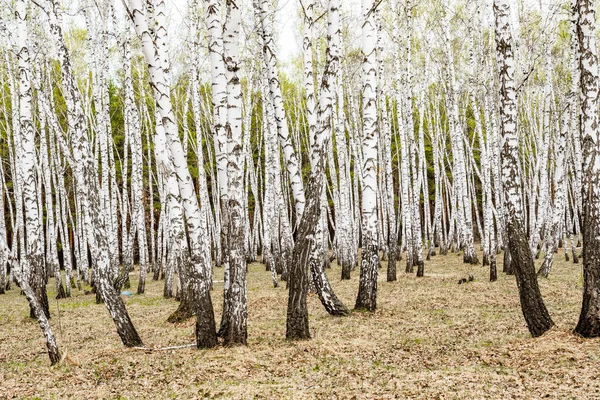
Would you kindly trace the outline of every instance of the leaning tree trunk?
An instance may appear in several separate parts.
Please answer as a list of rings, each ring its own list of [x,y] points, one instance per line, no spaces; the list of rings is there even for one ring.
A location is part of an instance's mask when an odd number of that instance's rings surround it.
[[[21,155],[20,160],[16,160],[23,182],[23,202],[25,206],[25,221],[27,232],[27,246],[22,250],[25,256],[22,262],[22,269],[18,275],[19,279],[19,285],[25,294],[30,306],[32,313],[37,319],[45,337],[50,360],[53,365],[60,361],[60,354],[55,338],[48,321],[49,316],[45,282],[45,272],[43,266],[43,257],[41,241],[42,232],[37,200],[37,187],[35,179],[36,156],[35,133],[32,115],[32,72],[28,45],[27,6],[25,0],[17,0],[15,7],[15,14],[17,29],[16,39],[19,76],[19,119],[20,151]],[[11,268],[18,271],[19,267],[14,263]],[[5,253],[9,252],[7,246],[3,243]],[[36,285],[30,287],[30,281]],[[17,198],[17,204],[22,201]]]
[[[184,211],[189,239],[191,261],[189,266],[183,266],[189,268],[189,289],[187,294],[196,313],[197,320],[196,331],[197,347],[212,347],[217,344],[214,314],[210,292],[210,254],[208,250],[206,233],[202,225],[198,201],[175,123],[171,100],[169,95],[170,87],[164,65],[168,63],[166,28],[165,29],[164,1],[159,1],[157,8],[156,28],[157,34],[153,41],[143,8],[140,0],[130,0],[131,12],[136,32],[141,39],[143,54],[150,71],[150,77],[154,91],[156,105],[164,126],[169,150],[176,174]]]
[[[598,233],[600,229],[600,167],[598,145],[599,136],[597,111],[599,90],[596,40],[595,13],[595,6],[592,0],[577,0],[574,5],[574,10],[576,14],[576,30],[579,41],[580,103],[580,127],[583,155],[582,208],[583,224],[582,228],[583,236],[583,264],[584,286],[582,307],[580,317],[575,332],[585,337],[600,337],[600,292],[598,288],[600,281],[600,237]]]
[[[511,261],[516,277],[522,311],[531,335],[535,337],[541,335],[553,326],[553,324],[542,298],[536,277],[533,258],[529,246],[523,223],[523,215],[520,191],[519,162],[519,147],[517,132],[517,95],[514,82],[515,66],[510,20],[509,0],[494,0],[494,9],[496,29],[497,59],[499,72],[501,131],[504,143],[502,151],[502,179],[506,197],[505,201],[507,217],[506,223]]]
[[[267,19],[269,14],[269,5],[267,1],[254,0],[254,7],[261,26],[260,32],[263,38],[263,54],[269,82],[270,97],[273,103],[274,113],[280,143],[284,156],[294,199],[294,207],[298,218],[302,217],[305,201],[305,192],[299,172],[297,154],[293,147],[289,136],[287,123],[281,95],[281,90],[277,75],[273,45],[272,29],[271,25]],[[314,265],[311,271],[312,278],[321,301],[327,311],[333,315],[343,315],[347,313],[347,309],[335,295],[322,266]],[[323,142],[325,137],[331,136],[331,127],[330,122],[332,114],[331,90],[330,85],[335,76],[335,69],[330,71],[327,67],[323,77],[328,88],[327,98],[328,102],[321,105],[319,113],[322,117],[319,130],[315,135],[319,137],[319,141]],[[338,12],[337,7],[330,5],[334,15]],[[339,56],[337,52],[333,58],[338,62]],[[320,247],[316,247],[320,252],[323,246],[321,242]],[[310,145],[314,145],[313,137]],[[329,66],[333,63],[328,61]]]
[[[97,8],[100,19],[98,32],[94,32],[88,8],[84,10],[85,21],[88,32],[90,46],[88,49],[90,53],[92,64],[92,105],[95,111],[95,121],[87,121],[88,127],[96,132],[95,141],[96,139],[95,151],[100,154],[98,165],[98,154],[90,157],[90,161],[94,164],[95,174],[99,175],[98,193],[100,202],[100,211],[102,215],[107,242],[110,262],[106,273],[109,280],[113,283],[118,275],[118,242],[115,229],[116,211],[113,206],[113,199],[111,194],[112,174],[111,170],[114,166],[110,159],[114,149],[110,144],[109,129],[110,119],[108,102],[105,96],[109,91],[104,77],[108,75],[108,60],[107,25],[106,19],[108,15],[105,3],[99,3]],[[97,302],[102,296],[98,292]],[[95,218],[94,214],[89,218]]]
[[[325,174],[324,166],[320,166],[322,153],[328,149],[331,137],[335,103],[334,101],[337,73],[339,69],[339,29],[339,0],[329,0],[328,24],[329,28],[327,59],[320,86],[318,113],[317,117],[318,123],[315,135],[311,139],[311,166],[314,171],[320,169],[322,174]],[[320,221],[315,229],[315,243],[311,244],[312,249],[318,253],[310,256],[310,269],[314,285],[322,304],[328,313],[332,315],[348,315],[348,309],[335,294],[326,275],[323,262],[319,263],[314,261],[319,258],[323,261],[324,255],[328,257],[326,249],[326,241],[328,236],[327,225],[322,219],[327,217],[326,195],[324,181],[324,177],[320,178],[321,186],[319,190],[321,199]]]
[[[68,52],[62,30],[62,15],[59,2],[56,0],[52,2],[53,10],[49,13],[51,21],[51,30],[58,45],[58,56],[61,66],[63,92],[67,110],[67,124],[71,136],[72,154],[77,185],[77,195],[83,215],[80,216],[81,236],[86,238],[80,244],[88,243],[94,260],[97,267],[95,273],[95,282],[97,289],[109,312],[115,324],[119,335],[124,345],[130,347],[141,345],[142,341],[137,332],[118,293],[112,285],[109,275],[110,262],[106,228],[103,214],[101,210],[97,174],[95,169],[87,135],[85,131],[85,120],[81,98],[72,70]],[[87,246],[80,246],[81,253],[79,268],[87,269]],[[71,157],[67,149],[63,149],[66,157]],[[84,274],[87,278],[87,270]]]
[[[280,144],[285,157],[284,157],[294,200],[294,206],[297,217],[301,216],[304,208],[305,198],[305,193],[302,181],[301,172],[299,162],[290,137],[286,114],[283,102],[283,97],[276,64],[273,36],[270,29],[265,29],[270,9],[269,0],[253,0],[255,10],[259,9],[261,19],[263,24],[262,31],[263,54],[265,63],[267,69],[270,95],[272,99],[274,109],[278,135]]]
[[[317,228],[320,223],[321,199],[320,189],[323,184],[324,173],[323,169],[324,159],[322,150],[320,150],[316,167],[311,174],[307,187],[308,196],[306,200],[305,208],[299,225],[296,242],[293,252],[292,261],[289,272],[288,287],[288,301],[286,325],[286,339],[295,340],[310,339],[307,303],[307,296],[309,285],[309,269],[315,264],[322,264],[322,260],[315,248],[319,245],[319,239],[316,235]]]
[[[37,299],[36,295],[25,277],[23,276],[18,278],[21,289],[22,290],[35,314],[39,324],[45,337],[47,349],[51,364],[54,365],[60,362],[61,357],[55,337],[52,331],[48,320],[40,303]],[[16,260],[11,264],[11,268],[19,269]],[[5,251],[8,251],[7,247]]]

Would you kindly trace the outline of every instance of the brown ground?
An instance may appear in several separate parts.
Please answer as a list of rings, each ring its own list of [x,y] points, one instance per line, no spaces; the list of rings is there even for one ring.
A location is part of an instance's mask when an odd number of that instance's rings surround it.
[[[536,340],[529,336],[520,311],[514,277],[499,273],[499,282],[487,283],[486,268],[463,265],[457,255],[437,257],[426,263],[426,278],[400,273],[398,282],[385,283],[385,271],[380,271],[378,309],[374,314],[355,312],[347,317],[329,317],[314,294],[309,296],[309,304],[312,341],[291,343],[284,340],[287,297],[285,286],[274,289],[262,265],[252,264],[248,275],[249,343],[247,347],[223,348],[201,351],[194,348],[152,352],[123,348],[104,305],[95,305],[94,296],[77,293],[74,298],[60,301],[60,322],[55,301],[51,301],[52,324],[62,350],[69,354],[61,366],[50,367],[41,332],[36,322],[29,319],[27,301],[14,290],[0,297],[0,398],[166,398],[316,398],[323,399],[346,398],[438,398],[442,399],[557,398],[600,399],[600,340],[583,340],[569,332],[577,322],[581,298],[581,264],[565,263],[561,252],[549,280],[541,279],[542,292],[557,327]],[[126,299],[128,310],[147,347],[163,347],[193,343],[193,321],[174,326],[165,321],[177,303],[162,298],[162,282],[148,281],[147,294]],[[353,306],[357,288],[358,271],[354,272],[351,281],[340,281],[338,267],[328,271],[335,291],[349,307]],[[216,283],[213,299],[219,319],[222,300],[222,283]],[[456,283],[472,271],[476,281],[460,286]],[[218,268],[215,279],[222,279]]]

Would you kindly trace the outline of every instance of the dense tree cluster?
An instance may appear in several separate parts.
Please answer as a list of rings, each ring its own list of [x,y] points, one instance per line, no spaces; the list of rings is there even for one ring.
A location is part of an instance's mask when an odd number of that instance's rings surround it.
[[[270,273],[275,288],[284,280],[289,290],[286,338],[310,339],[306,294],[313,289],[329,314],[342,317],[350,311],[334,293],[327,270],[333,259],[341,266],[341,280],[359,273],[355,310],[377,309],[377,280],[382,261],[387,261],[386,280],[396,281],[398,261],[404,260],[405,271],[423,277],[429,258],[460,251],[464,263],[489,265],[489,281],[497,280],[496,255],[504,251],[503,273],[515,275],[525,321],[533,337],[544,333],[554,325],[538,288],[538,279],[549,276],[559,247],[576,264],[582,255],[584,280],[583,306],[576,332],[587,337],[600,336],[600,165],[598,155],[598,73],[595,5],[591,0],[551,1],[490,0],[462,1],[362,0],[353,5],[339,0],[302,0],[295,4],[300,55],[289,62],[279,58],[277,20],[282,12],[275,0],[189,0],[177,32],[169,18],[172,7],[164,0],[81,0],[67,6],[58,0],[0,0],[0,295],[18,284],[44,334],[52,364],[61,358],[51,326],[46,285],[53,276],[58,298],[71,296],[74,290],[91,290],[108,309],[124,346],[143,345],[120,296],[134,270],[139,275],[137,293],[144,294],[146,279],[164,280],[164,296],[180,302],[168,320],[175,322],[195,315],[197,347],[247,344],[247,263],[261,261]],[[224,269],[223,315],[216,324],[211,294],[214,268]],[[544,257],[538,272],[533,259]]]

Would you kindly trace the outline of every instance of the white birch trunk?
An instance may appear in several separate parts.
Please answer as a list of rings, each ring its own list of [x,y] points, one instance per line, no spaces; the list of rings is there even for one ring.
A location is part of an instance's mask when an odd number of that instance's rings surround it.
[[[355,308],[371,311],[376,310],[377,282],[377,271],[379,264],[377,228],[377,206],[376,202],[377,194],[377,100],[376,96],[377,84],[377,68],[376,55],[377,33],[374,14],[377,3],[373,0],[362,0],[362,15],[364,19],[362,27],[362,51],[364,58],[363,65],[362,94],[363,130],[362,149],[363,153],[362,168],[362,205],[361,209],[363,221],[362,254],[359,288]]]
[[[269,22],[270,0],[253,0],[255,10],[259,11],[262,28],[263,55],[268,74],[269,87],[275,113],[275,117],[279,141],[285,156],[285,160],[294,199],[294,203],[296,214],[296,224],[297,224],[303,212],[305,201],[304,187],[297,155],[290,138],[286,112],[283,105],[283,101],[276,63],[271,25]]]
[[[156,8],[156,36],[154,45],[148,28],[148,24],[140,0],[130,0],[131,13],[136,31],[142,42],[142,51],[150,71],[150,77],[154,91],[157,109],[160,115],[167,139],[167,143],[178,180],[178,184],[185,214],[189,238],[191,259],[189,296],[193,297],[190,303],[197,316],[196,334],[198,347],[213,347],[216,343],[214,324],[214,314],[209,292],[211,285],[210,281],[212,268],[208,258],[206,233],[201,223],[201,217],[198,202],[176,126],[169,92],[168,71],[164,71],[164,64],[168,65],[167,42],[167,34],[165,26],[164,1],[158,1]]]
[[[510,14],[508,0],[494,0],[494,7],[496,34],[497,66],[499,73],[501,130],[503,143],[502,148],[502,179],[506,197],[505,203],[507,212],[507,230],[509,242],[508,251],[510,252],[511,266],[514,270],[519,291],[522,312],[530,332],[534,336],[539,336],[552,327],[553,323],[543,302],[535,274],[533,259],[528,244],[524,228],[523,211],[519,173],[519,147],[517,129],[517,93],[515,87],[515,61],[513,51],[513,43],[510,24]]]
[[[224,58],[227,71],[227,122],[225,128],[227,136],[227,176],[228,188],[227,201],[225,209],[227,226],[227,239],[226,243],[229,273],[228,277],[229,281],[225,290],[224,296],[225,302],[222,322],[219,334],[223,339],[225,345],[246,344],[247,338],[247,309],[246,264],[244,238],[244,223],[242,206],[244,199],[244,159],[242,137],[242,94],[239,73],[239,38],[241,26],[241,9],[231,0],[227,0],[227,17],[224,30]]]
[[[109,247],[104,216],[101,209],[97,178],[97,172],[94,168],[88,139],[85,131],[83,111],[80,94],[75,82],[61,27],[62,23],[60,5],[54,0],[52,14],[55,19],[52,29],[53,35],[58,45],[62,76],[63,93],[67,107],[67,118],[69,133],[72,139],[72,148],[75,173],[77,181],[77,196],[82,212],[78,226],[81,226],[81,237],[85,236],[85,240],[80,241],[80,268],[87,268],[87,247],[85,241],[89,243],[93,258],[96,264],[95,279],[96,288],[101,298],[104,302],[117,328],[117,332],[126,346],[139,346],[142,342],[132,323],[121,299],[109,280],[110,268]]]
[[[17,0],[15,6],[15,15],[17,28],[16,41],[19,83],[18,87],[19,101],[19,113],[20,159],[16,160],[18,169],[23,182],[23,200],[25,211],[25,224],[27,231],[26,245],[22,259],[21,272],[18,277],[20,286],[28,300],[32,313],[36,318],[44,334],[51,364],[57,364],[60,359],[60,353],[55,338],[48,321],[49,316],[47,295],[45,286],[46,280],[43,262],[43,245],[41,244],[42,228],[40,224],[41,216],[37,201],[37,188],[35,172],[37,156],[35,142],[35,133],[32,112],[32,85],[33,75],[30,60],[28,42],[27,5],[24,0]]]

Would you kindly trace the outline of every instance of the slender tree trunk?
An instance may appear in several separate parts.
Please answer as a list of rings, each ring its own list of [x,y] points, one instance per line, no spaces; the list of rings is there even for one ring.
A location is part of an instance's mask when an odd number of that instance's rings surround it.
[[[356,301],[355,308],[361,310],[374,311],[376,307],[377,291],[377,277],[379,261],[377,231],[377,207],[376,203],[377,183],[377,101],[376,97],[377,79],[376,47],[377,39],[377,33],[374,15],[376,3],[374,0],[362,0],[362,14],[365,19],[362,30],[363,42],[362,52],[364,56],[363,67],[363,86],[362,90],[363,128],[362,199],[363,235],[359,289]]]
[[[260,19],[262,22],[263,51],[264,59],[268,74],[269,87],[275,113],[275,118],[277,125],[277,130],[280,144],[282,148],[294,199],[294,204],[297,217],[297,223],[304,209],[305,195],[298,158],[291,141],[286,114],[283,103],[283,98],[277,70],[272,32],[268,27],[266,19],[270,17],[269,12],[270,9],[269,0],[253,0],[254,4],[255,10],[260,10]]]
[[[599,86],[598,79],[598,61],[596,38],[596,25],[595,4],[589,0],[574,0],[574,11],[576,15],[576,31],[579,43],[578,55],[579,59],[580,85],[580,108],[581,112],[579,129],[581,133],[583,157],[582,193],[583,239],[583,270],[584,286],[582,307],[578,323],[574,331],[584,337],[600,337],[600,294],[598,287],[600,280],[600,238],[597,234],[600,230],[600,169],[598,143],[599,139],[597,114]]]
[[[227,136],[227,169],[228,195],[225,213],[228,216],[226,220],[228,224],[226,245],[229,271],[229,283],[224,296],[227,305],[224,309],[223,320],[219,334],[224,340],[224,345],[246,345],[247,335],[246,261],[244,241],[243,198],[244,155],[242,151],[242,94],[239,76],[239,37],[241,26],[241,9],[231,0],[227,0],[227,16],[224,33],[224,56],[227,72],[227,122],[225,128]]]
[[[165,72],[165,65],[168,65],[167,43],[164,9],[164,1],[158,1],[156,9],[156,46],[153,42],[140,0],[130,0],[131,14],[137,34],[141,38],[143,54],[150,70],[150,78],[153,85],[157,109],[162,121],[166,135],[170,156],[173,162],[185,214],[190,247],[189,285],[187,294],[197,317],[196,336],[198,347],[212,347],[217,344],[214,314],[209,290],[211,286],[209,269],[212,268],[207,243],[206,233],[202,226],[198,201],[174,120],[174,116],[169,92],[170,88],[168,76]]]
[[[533,258],[529,248],[526,233],[524,229],[518,165],[519,161],[517,127],[517,94],[514,81],[515,67],[515,62],[513,54],[513,44],[510,23],[509,0],[494,0],[494,8],[496,32],[497,56],[497,61],[499,72],[501,129],[504,145],[502,152],[502,177],[506,198],[505,202],[507,213],[507,230],[511,263],[515,271],[521,304],[521,308],[531,335],[535,337],[541,335],[553,326],[553,324],[542,298],[535,273]]]
[[[213,111],[213,139],[215,150],[218,186],[213,186],[213,190],[218,190],[221,205],[219,209],[222,220],[220,224],[225,224],[227,217],[224,213],[227,208],[222,206],[227,202],[228,188],[227,153],[227,134],[225,128],[227,117],[227,82],[223,51],[222,25],[219,14],[219,2],[215,0],[203,0],[206,10],[206,24],[210,36],[209,47],[211,70],[211,88]],[[223,265],[222,253],[226,230],[222,230],[221,238],[216,243],[217,265]]]
[[[3,161],[0,157],[0,177],[0,243],[6,243],[7,237],[5,215],[5,189],[4,176]],[[7,280],[8,248],[0,247],[0,294],[4,294],[7,289],[8,291],[7,284],[11,281]]]
[[[35,134],[32,112],[32,88],[31,83],[33,78],[28,45],[27,3],[23,0],[18,0],[15,5],[15,14],[17,29],[16,38],[19,79],[18,91],[19,99],[19,137],[21,159],[16,160],[20,175],[23,181],[22,199],[25,207],[25,223],[27,231],[27,244],[23,250],[22,268],[18,275],[19,285],[25,294],[30,306],[32,315],[36,318],[45,337],[50,360],[53,365],[59,362],[60,354],[55,338],[48,321],[49,315],[46,288],[46,276],[43,265],[43,245],[41,244],[42,228],[40,224],[41,219],[37,201],[37,186],[35,178],[36,155]],[[7,246],[3,242],[4,252],[8,252]],[[17,264],[13,263],[12,268],[19,270]],[[22,202],[17,197],[16,202]]]
[[[339,69],[339,29],[339,1],[331,0],[329,4],[328,21],[328,41],[327,60],[320,84],[319,105],[317,119],[318,124],[315,134],[311,139],[311,168],[316,171],[319,165],[321,153],[328,150],[331,138],[335,103],[334,100],[337,74]],[[311,254],[309,263],[313,282],[322,304],[331,315],[345,315],[349,312],[346,307],[335,294],[330,284],[324,269],[324,265],[328,260],[328,240],[329,234],[327,220],[327,200],[324,176],[320,180],[322,186],[319,190],[321,198],[320,202],[321,208],[319,221],[314,233],[316,237],[311,248],[318,254]],[[324,167],[321,167],[321,173],[325,174]],[[321,258],[321,264],[315,261]]]
[[[83,214],[80,218],[81,235],[87,237],[80,242],[80,269],[87,269],[87,247],[84,243],[89,243],[96,266],[94,282],[98,291],[117,327],[117,331],[123,342],[128,347],[141,345],[142,342],[132,323],[121,299],[109,280],[110,259],[104,217],[100,207],[97,172],[94,168],[88,141],[85,131],[83,111],[79,93],[72,70],[61,27],[61,16],[60,5],[55,0],[52,13],[55,17],[56,23],[51,27],[58,45],[63,84],[63,92],[67,106],[67,117],[69,130],[72,139],[73,159],[75,166],[75,173],[77,180],[77,195]],[[86,271],[83,276],[88,276]]]
[[[558,141],[554,151],[555,166],[554,179],[555,194],[554,205],[552,212],[552,216],[546,237],[546,252],[543,263],[538,271],[538,275],[548,277],[552,267],[554,258],[554,254],[557,249],[559,235],[560,223],[564,216],[565,190],[565,184],[564,179],[566,142],[568,133],[568,112],[563,110],[563,114]]]
[[[322,260],[315,256],[318,239],[315,232],[320,220],[321,198],[320,192],[323,182],[323,152],[313,149],[313,154],[317,151],[319,160],[311,175],[307,187],[306,205],[299,225],[296,243],[294,249],[289,273],[288,288],[288,301],[286,325],[286,340],[297,340],[310,339],[310,335],[307,304],[306,302],[309,285],[309,269],[315,264],[321,264]]]

